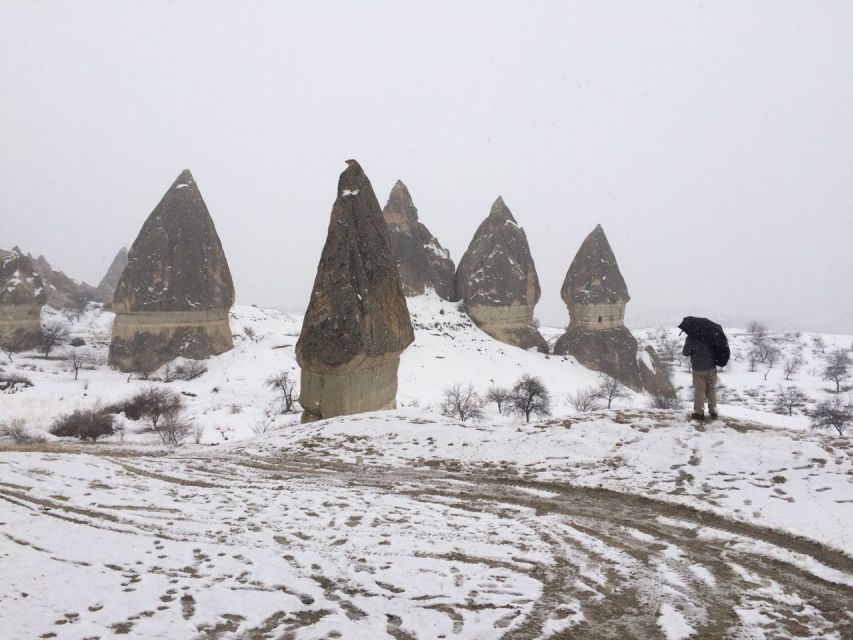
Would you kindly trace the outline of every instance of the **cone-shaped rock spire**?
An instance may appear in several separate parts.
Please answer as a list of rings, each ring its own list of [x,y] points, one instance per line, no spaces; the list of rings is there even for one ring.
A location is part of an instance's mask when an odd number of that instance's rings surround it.
[[[38,344],[40,335],[40,311],[46,300],[46,292],[41,278],[36,271],[30,258],[21,254],[17,248],[10,253],[5,253],[0,260],[0,345],[12,351],[20,351],[34,348]]]
[[[532,347],[547,352],[547,343],[533,325],[533,310],[540,297],[541,291],[535,266],[524,231],[518,224],[502,198],[498,197],[491,209],[489,216],[481,223],[460,262],[455,275],[455,294],[457,299],[461,299],[475,323],[488,334],[504,342],[527,349]]]
[[[114,258],[107,272],[102,279],[97,288],[102,297],[108,304],[112,304],[116,288],[125,268],[128,263],[128,251],[126,247],[122,247]]]
[[[634,390],[674,395],[674,390],[654,350],[650,346],[640,351],[636,339],[624,325],[625,307],[630,298],[627,287],[612,250],[601,225],[597,225],[584,241],[571,263],[561,290],[561,295],[569,310],[570,324],[565,334],[559,338],[554,347],[555,354],[568,354],[574,356],[584,366],[607,374]]]
[[[234,289],[228,264],[212,219],[190,171],[184,169],[149,216],[128,253],[128,261],[117,284],[113,304],[116,315],[110,352],[110,364],[124,371],[150,371],[179,356],[198,359],[221,353],[233,347],[227,312],[234,303]]]
[[[412,296],[423,294],[427,287],[433,288],[439,296],[445,299],[451,300],[455,267],[449,253],[419,220],[418,211],[405,184],[398,180],[393,187],[383,213],[400,275],[401,283],[405,295]]]
[[[309,419],[396,407],[397,373],[400,353],[415,339],[382,212],[369,180],[356,160],[348,160],[346,170],[341,174],[327,235],[310,300],[296,348],[296,356],[302,370],[301,403]]]

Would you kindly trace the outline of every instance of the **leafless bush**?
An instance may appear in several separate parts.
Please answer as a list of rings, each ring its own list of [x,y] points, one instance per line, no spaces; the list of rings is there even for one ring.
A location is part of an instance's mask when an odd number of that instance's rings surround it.
[[[763,363],[764,362],[766,367],[764,377],[765,382],[769,374],[773,367],[781,356],[781,352],[776,346],[769,345],[765,350]]]
[[[25,419],[21,418],[13,418],[0,425],[0,437],[10,438],[16,444],[24,444],[32,441],[33,437],[30,433]]]
[[[159,436],[164,445],[171,446],[180,446],[187,437],[191,434],[193,429],[191,421],[184,419],[178,408],[173,408],[162,414],[162,420],[154,426],[154,430]]]
[[[587,387],[566,394],[566,399],[570,406],[578,413],[584,413],[598,410],[602,408],[603,404],[598,394],[597,388],[593,387]]]
[[[250,326],[245,326],[243,330],[244,334],[247,338],[253,342],[258,342],[259,338],[257,335],[255,330]]]
[[[784,387],[780,386],[777,390],[774,400],[774,412],[779,414],[792,416],[794,409],[803,407],[808,399],[806,395],[799,389],[793,386],[788,386]]]
[[[66,356],[65,358],[69,368],[74,372],[74,380],[77,380],[80,369],[91,366],[94,363],[94,359],[90,351],[82,347],[69,347],[66,352]]]
[[[479,421],[482,417],[482,413],[483,401],[474,389],[473,385],[468,385],[464,388],[461,383],[456,383],[451,387],[444,390],[440,410],[443,415],[465,422],[469,420]]]
[[[195,444],[201,444],[205,431],[204,425],[194,425],[192,431],[193,440]]]
[[[32,380],[22,375],[14,373],[0,373],[0,392],[9,394],[18,392],[33,386]]]
[[[845,430],[853,424],[853,404],[850,400],[843,402],[840,396],[836,396],[829,399],[818,402],[811,414],[811,429],[828,430],[835,429],[839,435],[843,435]]]
[[[269,432],[271,428],[273,423],[268,419],[262,419],[257,421],[250,425],[253,434],[257,436],[263,435]]]
[[[196,379],[200,377],[207,372],[207,365],[201,361],[195,360],[188,360],[175,367],[173,375],[174,379],[188,381]]]
[[[550,393],[539,377],[524,374],[516,381],[511,392],[510,405],[514,412],[525,417],[526,422],[529,423],[531,415],[542,417],[550,415]]]
[[[509,389],[495,385],[491,385],[487,391],[485,399],[496,404],[499,414],[502,414],[504,405],[507,404],[511,396],[511,391]]]
[[[61,437],[76,437],[83,441],[89,439],[94,442],[100,437],[114,434],[114,416],[99,408],[85,410],[76,410],[69,414],[59,417],[53,424],[50,430],[51,434]]]
[[[816,335],[812,337],[812,345],[814,350],[819,352],[824,353],[825,349],[825,341],[821,335]]]
[[[677,410],[681,408],[681,404],[676,396],[660,393],[654,393],[649,395],[648,406],[653,409],[672,410]]]
[[[628,398],[629,394],[625,386],[609,375],[604,375],[595,389],[598,398],[607,402],[607,408],[610,409],[613,400]]]
[[[284,370],[270,377],[266,381],[266,386],[277,392],[280,396],[282,407],[281,413],[291,413],[294,409],[294,398],[296,386],[296,381],[295,376],[290,370]]]
[[[152,385],[144,390],[142,398],[144,409],[144,414],[152,421],[152,425],[156,430],[160,418],[169,415],[175,416],[182,408],[183,402],[181,396],[165,388]]]
[[[753,320],[748,323],[746,328],[747,332],[751,335],[752,339],[759,338],[759,339],[764,338],[767,334],[768,330],[765,324],[757,320]]]

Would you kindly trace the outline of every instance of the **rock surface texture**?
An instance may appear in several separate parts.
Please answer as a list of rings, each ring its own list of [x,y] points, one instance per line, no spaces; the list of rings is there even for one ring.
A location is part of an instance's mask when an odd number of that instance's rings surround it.
[[[406,296],[422,295],[427,288],[433,288],[439,296],[447,300],[452,299],[455,267],[449,253],[419,220],[418,211],[405,184],[398,180],[392,189],[383,213],[393,251],[395,256],[403,291]]]
[[[548,351],[547,343],[533,324],[533,311],[541,293],[537,274],[524,231],[517,222],[500,196],[495,202],[488,217],[481,223],[460,262],[455,277],[455,298],[462,300],[466,310],[479,327],[497,340],[526,349],[535,348],[544,352]]]
[[[114,258],[107,272],[99,284],[97,288],[104,301],[111,304],[117,287],[124,270],[128,263],[128,253],[127,248],[122,247]]]
[[[213,222],[191,173],[185,169],[172,185],[146,221],[128,254],[128,262],[118,282],[112,306],[116,314],[109,357],[111,365],[123,371],[151,371],[179,356],[191,359],[202,359],[230,350],[233,346],[228,314],[234,302],[234,289],[228,264]]]
[[[14,250],[0,257],[0,345],[12,351],[21,351],[35,348],[39,343],[41,331],[40,319],[41,309],[46,300],[46,293],[42,279],[36,271],[30,258]]]
[[[555,344],[554,353],[572,355],[583,365],[611,376],[634,391],[646,391],[670,396],[674,395],[674,390],[657,355],[650,346],[640,350],[636,339],[624,325],[625,309],[630,297],[626,284],[602,227],[598,225],[585,239],[570,265],[561,290],[561,295],[569,310],[570,322],[566,332]]]
[[[383,215],[369,180],[357,162],[349,159],[347,168],[340,176],[326,241],[296,349],[297,360],[301,368],[300,402],[305,412],[303,419],[309,420],[396,407],[397,375],[400,355],[415,338]]]

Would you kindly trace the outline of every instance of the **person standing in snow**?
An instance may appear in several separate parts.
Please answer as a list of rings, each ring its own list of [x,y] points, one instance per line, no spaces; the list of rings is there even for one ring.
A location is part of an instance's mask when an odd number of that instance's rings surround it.
[[[704,406],[707,397],[708,408],[711,418],[717,418],[716,397],[716,369],[713,352],[708,342],[700,338],[687,336],[681,355],[690,357],[692,369],[694,392],[694,408],[691,417],[695,419],[704,419]]]

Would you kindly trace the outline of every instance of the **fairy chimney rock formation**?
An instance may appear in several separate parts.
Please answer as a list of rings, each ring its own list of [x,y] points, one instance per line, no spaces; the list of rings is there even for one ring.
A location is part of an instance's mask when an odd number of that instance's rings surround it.
[[[491,209],[489,216],[481,223],[460,262],[455,277],[455,298],[462,300],[467,311],[476,324],[485,332],[500,341],[526,349],[535,348],[543,352],[549,350],[546,341],[534,326],[533,311],[541,293],[537,274],[524,230],[519,226],[502,198],[498,197]]]
[[[123,371],[151,371],[179,356],[194,359],[203,359],[229,350],[234,346],[228,317],[235,295],[229,267],[213,222],[191,173],[186,169],[178,177],[149,216],[128,253],[128,261],[117,284],[112,307],[116,314],[109,356],[110,364]]]
[[[368,178],[355,160],[348,160],[346,169],[340,176],[326,241],[321,256],[310,300],[296,348],[297,360],[301,368],[300,402],[305,412],[303,419],[308,420],[396,407],[397,375],[400,355],[415,338],[381,208]]]
[[[432,288],[441,297],[447,300],[452,299],[455,265],[450,258],[449,253],[419,220],[418,211],[405,184],[398,180],[392,189],[383,213],[393,251],[395,256],[403,291],[406,296],[415,296],[423,294],[427,288]]]
[[[114,258],[107,272],[99,284],[97,289],[105,301],[112,303],[117,285],[128,262],[128,252],[126,247],[122,247]]]
[[[615,257],[601,225],[597,225],[584,241],[570,265],[561,290],[561,295],[569,310],[570,322],[567,331],[555,344],[554,353],[572,355],[584,366],[607,374],[633,390],[674,395],[674,390],[657,355],[651,347],[640,349],[636,339],[624,325],[625,309],[631,298]]]
[[[41,330],[40,319],[41,309],[46,301],[46,292],[41,278],[36,271],[30,258],[21,254],[16,247],[11,253],[4,253],[0,261],[0,345],[12,351],[21,351],[35,348],[39,342]]]

